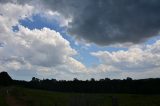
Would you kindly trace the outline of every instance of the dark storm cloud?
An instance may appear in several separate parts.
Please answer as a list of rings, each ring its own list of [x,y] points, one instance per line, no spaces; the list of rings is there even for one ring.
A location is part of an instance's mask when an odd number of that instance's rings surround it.
[[[1,3],[9,2],[11,0],[0,0],[0,4]]]
[[[0,43],[0,47],[4,47],[5,45],[5,43],[1,42]]]
[[[3,43],[0,43],[0,47],[3,47]]]
[[[73,21],[69,24],[68,32],[72,35],[79,39],[83,39],[89,42],[92,42],[97,44],[104,45],[115,43],[131,42],[135,43],[140,42],[150,37],[157,35],[160,29],[160,0],[44,0],[43,3],[53,9],[63,14],[68,17],[70,16],[73,17]]]
[[[0,0],[0,3],[8,3],[9,2],[14,3],[23,1],[23,3],[25,3],[24,0]]]
[[[49,8],[53,10],[53,11],[57,11],[64,15],[66,17],[72,17],[73,21],[69,24],[68,30],[69,34],[77,38],[77,39],[81,39],[85,40],[89,42],[95,43],[100,45],[104,45],[116,43],[123,43],[128,42],[137,43],[145,40],[150,37],[155,36],[157,35],[160,29],[160,0],[39,0],[44,6],[45,8]]]

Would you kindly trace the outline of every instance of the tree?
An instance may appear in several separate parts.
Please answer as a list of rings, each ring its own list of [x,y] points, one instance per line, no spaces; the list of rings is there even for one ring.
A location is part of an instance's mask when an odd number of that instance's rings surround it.
[[[93,78],[91,78],[90,81],[95,82],[95,79]]]
[[[41,80],[39,79],[34,77],[33,76],[31,81],[34,82],[39,82]]]
[[[128,77],[125,79],[128,81],[132,81],[132,78]]]
[[[80,81],[76,78],[74,78],[73,81],[76,81],[74,82]]]
[[[0,84],[3,85],[7,86],[8,85],[12,84],[12,79],[7,72],[1,72],[0,75]]]

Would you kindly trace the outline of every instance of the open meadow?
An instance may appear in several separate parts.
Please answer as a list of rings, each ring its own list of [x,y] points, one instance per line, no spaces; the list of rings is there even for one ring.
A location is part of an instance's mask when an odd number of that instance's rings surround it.
[[[0,106],[160,106],[160,95],[145,95],[127,94],[93,94],[75,93],[71,93],[53,92],[40,90],[30,89],[18,87],[4,87],[6,88],[1,88],[0,93]]]

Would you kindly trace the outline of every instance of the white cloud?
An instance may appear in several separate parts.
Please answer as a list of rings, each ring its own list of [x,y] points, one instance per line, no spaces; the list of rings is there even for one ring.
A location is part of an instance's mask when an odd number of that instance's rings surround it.
[[[0,28],[2,28],[0,31],[4,31],[9,30],[13,27],[11,26],[18,24],[18,20],[23,19],[27,17],[30,17],[34,11],[33,12],[34,8],[34,7],[27,4],[23,5],[20,5],[11,3],[7,3],[5,4],[0,4],[0,15],[1,13],[0,18],[0,22],[2,23]],[[6,28],[6,30],[3,29]]]
[[[53,66],[65,63],[65,58],[66,60],[67,56],[71,56],[77,53],[76,52],[76,51],[70,47],[70,45],[68,41],[63,38],[62,37],[59,33],[54,31],[47,28],[44,28],[40,30],[36,29],[34,30],[30,30],[21,26],[19,32],[15,35],[21,39],[20,42],[22,42],[23,39],[25,41],[23,43],[20,43],[24,46],[25,50],[19,52],[23,53],[23,56],[27,58],[27,60],[31,62],[32,64],[44,66],[49,67],[49,66]]]
[[[86,72],[86,68],[83,64],[72,57],[72,56],[77,54],[77,52],[71,47],[69,42],[65,39],[57,32],[48,28],[38,29],[31,30],[20,25],[18,21],[25,18],[30,18],[34,12],[34,7],[31,6],[26,4],[27,5],[22,5],[16,4],[9,3],[5,4],[1,4],[0,9],[0,13],[3,15],[0,15],[0,21],[1,23],[0,28],[2,28],[0,31],[0,42],[5,42],[4,46],[0,48],[0,62],[2,65],[0,69],[3,70],[10,72],[14,77],[19,78],[18,76],[19,72],[24,78],[24,76],[29,77],[26,79],[35,75],[43,77],[53,76],[57,78],[59,77],[54,75],[60,74],[61,76],[67,76],[65,75],[63,74],[68,74],[69,77],[71,73],[84,73]],[[14,25],[18,25],[19,29],[17,32],[12,31],[12,26],[16,26]],[[28,70],[28,75],[27,73]],[[24,73],[26,74],[21,74]]]
[[[126,77],[128,76],[126,75],[131,76],[134,78],[154,77],[158,76],[153,73],[160,75],[160,72],[157,71],[160,69],[160,40],[157,40],[154,44],[150,45],[149,44],[144,47],[143,46],[131,47],[127,50],[126,51],[122,50],[121,50],[114,52],[104,51],[92,52],[91,55],[96,56],[100,61],[104,69],[107,71],[108,70],[104,68],[112,67],[118,71],[119,71],[123,74],[121,75]],[[146,74],[149,73],[151,74]],[[151,76],[152,75],[154,76]]]
[[[42,16],[47,19],[47,20],[51,22],[52,21],[54,20],[58,22],[61,27],[65,27],[69,25],[70,22],[72,22],[72,18],[71,17],[67,18],[63,16],[63,15],[56,11],[54,11],[43,9],[43,14],[40,15]],[[41,10],[41,12],[42,12],[42,11]]]

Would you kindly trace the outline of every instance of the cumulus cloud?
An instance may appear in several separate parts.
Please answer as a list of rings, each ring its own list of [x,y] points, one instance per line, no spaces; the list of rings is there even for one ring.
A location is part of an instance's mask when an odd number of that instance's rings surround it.
[[[0,42],[1,46],[0,51],[0,61],[1,65],[0,70],[8,71],[14,75],[18,78],[20,77],[16,76],[16,75],[20,75],[24,77],[30,77],[26,79],[28,79],[33,76],[40,76],[44,77],[51,76],[53,77],[57,73],[62,73],[61,76],[64,76],[65,71],[69,73],[84,73],[86,72],[86,68],[83,64],[72,57],[72,56],[77,54],[77,52],[72,48],[71,47],[69,42],[65,39],[57,32],[48,28],[36,29],[31,30],[19,24],[19,20],[31,17],[34,12],[34,7],[27,4],[21,5],[13,3],[6,3],[4,4],[0,4],[0,13],[3,15],[0,15],[0,21],[1,23],[0,28],[2,28],[0,31]],[[16,25],[19,27],[19,30],[15,32],[11,28]],[[27,73],[28,71],[28,74],[24,74],[22,73]],[[57,75],[56,78],[58,77]]]
[[[96,57],[101,61],[101,65],[105,72],[109,70],[105,69],[106,68],[112,67],[117,71],[121,72],[123,76],[124,75],[127,75],[124,77],[131,76],[134,78],[140,78],[141,74],[142,75],[146,77],[150,77],[150,75],[153,77],[153,76],[157,76],[156,74],[160,75],[160,72],[158,71],[160,68],[160,40],[157,40],[154,44],[150,45],[146,45],[145,47],[140,46],[138,47],[132,47],[125,51],[123,50],[121,50],[114,52],[103,51],[93,52],[90,54]],[[150,74],[146,74],[149,73],[151,73]],[[112,68],[111,70],[113,70]],[[153,75],[154,74],[156,75]]]
[[[4,22],[5,20],[5,25],[10,28],[13,24],[14,25],[18,24],[18,20],[23,19],[27,17],[29,17],[33,14],[34,10],[34,7],[30,5],[26,4],[22,5],[18,5],[11,3],[7,3],[5,4],[0,4],[1,9],[0,10],[0,15],[1,13],[0,17],[1,15],[1,20],[3,19]],[[14,12],[13,10],[14,8]],[[7,21],[8,20],[10,21]]]

